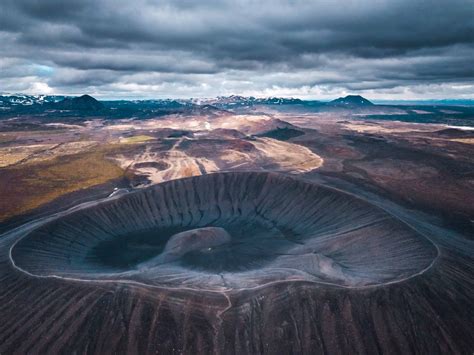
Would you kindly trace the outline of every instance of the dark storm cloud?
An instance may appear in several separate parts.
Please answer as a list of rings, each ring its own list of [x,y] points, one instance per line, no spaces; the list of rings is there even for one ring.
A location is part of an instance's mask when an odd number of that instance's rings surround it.
[[[474,54],[474,2],[470,0],[439,1],[409,0],[390,1],[386,0],[321,1],[315,2],[297,0],[277,1],[154,1],[78,0],[74,1],[52,0],[3,0],[0,12],[0,39],[3,44],[0,80],[10,78],[16,63],[21,63],[17,76],[30,76],[34,69],[20,70],[26,63],[52,67],[50,78],[40,78],[45,85],[67,91],[68,86],[106,92],[111,96],[115,90],[161,90],[166,82],[172,91],[167,96],[186,94],[194,87],[203,89],[202,94],[221,94],[216,90],[247,91],[251,88],[263,92],[274,87],[295,89],[305,86],[357,90],[364,90],[452,83],[471,87],[474,80],[472,61]],[[163,79],[165,74],[170,74],[167,82],[152,81]],[[150,78],[147,84],[141,74]]]

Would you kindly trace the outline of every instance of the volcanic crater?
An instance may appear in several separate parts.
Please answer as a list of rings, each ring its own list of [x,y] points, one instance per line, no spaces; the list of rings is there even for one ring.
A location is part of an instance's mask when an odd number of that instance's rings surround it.
[[[151,287],[178,288],[214,291],[248,289],[278,282],[303,281],[346,287],[365,287],[397,282],[421,273],[431,266],[437,255],[437,249],[427,238],[385,211],[365,201],[338,190],[281,174],[257,172],[217,173],[166,182],[101,202],[95,205],[66,214],[49,221],[27,233],[13,245],[10,251],[11,260],[18,269],[35,276],[111,282],[138,283]]]

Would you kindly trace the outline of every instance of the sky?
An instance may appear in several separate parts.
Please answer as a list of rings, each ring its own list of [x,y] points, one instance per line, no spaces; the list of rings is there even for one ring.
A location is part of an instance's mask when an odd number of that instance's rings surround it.
[[[102,99],[189,98],[214,97],[227,95],[296,97],[304,99],[330,99],[349,94],[359,94],[371,99],[474,99],[474,0],[300,0],[198,0],[133,0],[1,0],[0,12],[0,93],[9,93],[77,95],[86,93]]]

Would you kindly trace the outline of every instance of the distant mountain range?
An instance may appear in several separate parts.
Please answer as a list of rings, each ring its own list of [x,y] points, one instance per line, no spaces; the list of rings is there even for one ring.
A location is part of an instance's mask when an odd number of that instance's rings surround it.
[[[114,107],[133,107],[139,105],[145,107],[159,107],[176,108],[194,106],[196,105],[190,100],[157,99],[151,100],[127,100],[99,101],[88,94],[77,97],[51,95],[27,95],[15,94],[13,95],[0,95],[0,108],[12,108],[24,106],[36,106],[50,109],[67,110],[98,110],[113,106]]]
[[[100,110],[107,106],[119,106],[121,107],[139,105],[148,106],[157,106],[171,108],[177,108],[199,106],[212,106],[222,109],[229,109],[241,107],[247,107],[267,105],[281,106],[286,105],[315,106],[313,107],[324,106],[344,107],[367,106],[373,105],[370,101],[360,96],[355,96],[351,95],[328,102],[324,102],[315,100],[303,100],[295,98],[281,98],[277,97],[259,98],[234,95],[209,99],[179,99],[175,100],[171,99],[153,100],[123,100],[99,102],[91,96],[85,95],[78,97],[54,96],[40,95],[36,96],[30,95],[6,95],[0,97],[0,106],[5,107],[41,105],[56,109],[67,110]]]
[[[6,95],[0,96],[0,106],[4,107],[9,106],[23,106],[40,105],[62,101],[67,97],[63,96],[59,96],[39,95],[24,95],[17,94],[13,95]]]
[[[198,100],[193,100],[193,102],[200,104],[205,104],[212,105],[217,107],[222,106],[230,107],[235,106],[244,106],[267,105],[289,105],[302,104],[306,103],[302,100],[293,98],[281,98],[275,97],[263,98],[247,97],[235,95],[225,97],[224,96],[210,99]]]
[[[317,107],[340,108],[355,108],[373,106],[375,105],[373,103],[359,95],[351,95],[328,102],[324,102],[316,100],[303,100],[295,98],[282,98],[276,97],[262,98],[248,97],[233,95],[232,96],[218,97],[213,99],[199,100],[195,100],[193,101],[199,104],[205,103],[220,108],[229,110],[262,106],[300,106],[317,108]]]
[[[37,111],[46,110],[93,111],[101,110],[105,108],[103,104],[94,98],[88,95],[83,95],[79,97],[52,96],[42,95],[32,96],[34,95],[13,95],[9,96],[0,96],[0,109],[4,110],[17,110],[24,111],[26,108],[33,112]]]
[[[32,106],[36,105],[64,110],[98,110],[110,107],[134,107],[138,105],[142,107],[160,107],[169,109],[201,107],[205,106],[228,110],[262,106],[290,106],[348,108],[367,108],[378,105],[403,106],[418,105],[451,106],[474,106],[474,100],[466,99],[420,100],[378,100],[374,103],[359,95],[350,95],[327,102],[315,100],[305,100],[293,98],[270,97],[264,98],[248,97],[236,95],[205,99],[157,99],[135,100],[111,100],[99,101],[88,95],[77,97],[72,97],[57,95],[33,95],[13,94],[11,95],[0,95],[0,110],[22,106]]]

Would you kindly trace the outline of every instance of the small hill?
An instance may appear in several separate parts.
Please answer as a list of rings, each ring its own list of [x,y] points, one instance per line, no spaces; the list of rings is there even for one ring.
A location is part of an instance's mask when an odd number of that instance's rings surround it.
[[[348,107],[346,106],[355,107],[362,107],[373,106],[374,104],[360,95],[347,95],[349,96],[339,98],[330,102],[329,101],[329,105],[333,106],[337,106]]]
[[[54,108],[58,109],[69,110],[84,110],[95,111],[104,109],[104,105],[98,101],[94,98],[88,95],[83,95],[83,96],[71,98],[67,98],[54,104]]]

